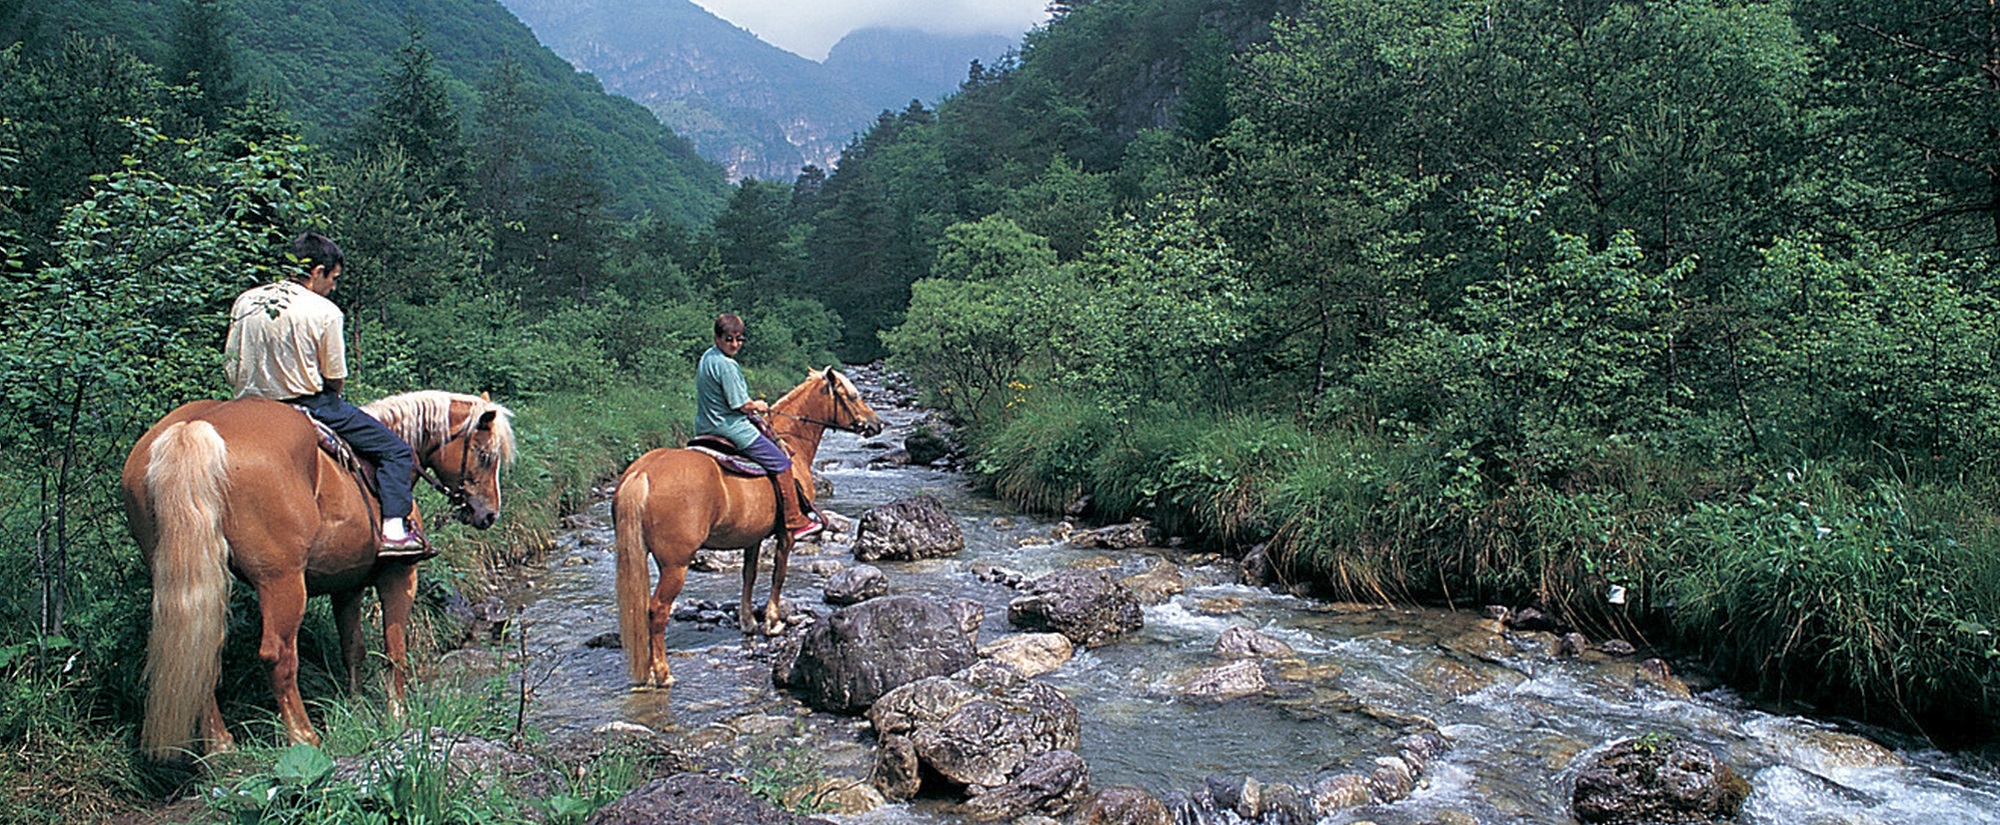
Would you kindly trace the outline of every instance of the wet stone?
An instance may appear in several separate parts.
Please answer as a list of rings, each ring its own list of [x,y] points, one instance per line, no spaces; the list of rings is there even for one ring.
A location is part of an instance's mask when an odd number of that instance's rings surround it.
[[[1185,586],[1179,567],[1169,562],[1161,561],[1142,573],[1124,578],[1121,582],[1131,590],[1143,605],[1159,605],[1185,590]]]
[[[862,564],[836,572],[829,578],[824,587],[823,598],[826,603],[837,605],[853,605],[869,599],[889,595],[889,581],[880,569],[869,565]]]
[[[1083,809],[1078,818],[1079,825],[1174,825],[1172,817],[1165,803],[1144,789],[1130,786],[1112,786],[1100,790],[1096,797]]]
[[[1242,626],[1231,626],[1220,635],[1212,650],[1216,655],[1229,658],[1257,658],[1272,657],[1287,658],[1296,656],[1294,649],[1284,642]]]
[[[1604,653],[1614,656],[1629,656],[1636,653],[1636,647],[1626,640],[1620,639],[1611,639],[1606,641],[1600,646]]]
[[[1026,583],[1020,588],[1026,595],[1009,603],[1008,622],[1021,629],[1060,632],[1078,646],[1089,647],[1105,644],[1143,626],[1143,613],[1137,600],[1130,590],[1103,571],[1058,570]]]
[[[1057,633],[1022,633],[1004,637],[979,648],[980,656],[1003,663],[1024,678],[1031,678],[1057,669],[1072,658],[1075,649],[1067,637]]]
[[[963,550],[965,546],[963,531],[947,513],[937,496],[923,495],[871,508],[860,517],[853,545],[854,557],[860,561],[893,560],[915,560],[950,556]]]

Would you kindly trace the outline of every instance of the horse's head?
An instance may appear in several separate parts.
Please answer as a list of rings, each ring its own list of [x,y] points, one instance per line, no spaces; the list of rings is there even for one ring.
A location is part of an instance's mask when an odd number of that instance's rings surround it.
[[[825,382],[825,394],[827,410],[823,414],[824,419],[836,427],[869,436],[877,435],[886,427],[881,418],[863,399],[853,382],[833,367],[829,367],[813,375]]]
[[[515,458],[515,440],[511,425],[511,412],[484,395],[472,396],[423,390],[370,403],[366,409],[405,437],[416,453],[422,471],[428,470],[451,501],[456,519],[477,529],[488,529],[497,521],[501,510],[500,470]]]
[[[501,508],[500,470],[513,456],[513,439],[508,410],[489,402],[469,411],[462,424],[455,421],[451,434],[432,455],[427,463],[446,487],[454,505],[454,517],[463,523],[482,530],[489,528],[497,521]]]

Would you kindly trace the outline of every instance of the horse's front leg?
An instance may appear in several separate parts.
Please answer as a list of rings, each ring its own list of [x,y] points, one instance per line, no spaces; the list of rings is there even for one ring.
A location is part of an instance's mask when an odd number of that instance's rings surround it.
[[[376,585],[382,608],[385,652],[390,663],[387,697],[387,706],[393,717],[402,718],[405,712],[404,703],[408,680],[407,655],[407,630],[415,599],[417,584],[417,566],[415,562],[386,563],[377,578]]]
[[[752,606],[752,596],[761,546],[761,542],[757,542],[743,549],[742,586],[740,597],[738,618],[741,631],[746,634],[758,633],[759,624]]]
[[[765,605],[763,632],[768,636],[778,636],[784,632],[783,610],[781,593],[785,581],[788,565],[794,542],[788,532],[780,530],[776,540],[773,558],[773,569],[769,597]],[[747,589],[744,597],[748,599]]]
[[[360,673],[365,651],[361,624],[362,590],[357,590],[331,594],[338,638],[347,674],[346,688],[350,694],[358,694],[360,690]]]
[[[277,702],[281,721],[292,743],[319,744],[319,738],[311,724],[298,689],[297,635],[305,610],[307,595],[303,571],[258,582],[257,589],[263,629],[259,649],[260,658],[270,667],[272,688]]]

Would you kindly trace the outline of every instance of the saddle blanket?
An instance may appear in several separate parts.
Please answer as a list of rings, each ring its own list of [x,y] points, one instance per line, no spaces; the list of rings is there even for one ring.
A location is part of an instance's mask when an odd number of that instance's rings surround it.
[[[725,439],[703,436],[699,436],[690,440],[685,449],[701,453],[715,460],[724,471],[737,475],[752,477],[762,477],[768,475],[768,471],[754,461],[734,453],[735,446]]]

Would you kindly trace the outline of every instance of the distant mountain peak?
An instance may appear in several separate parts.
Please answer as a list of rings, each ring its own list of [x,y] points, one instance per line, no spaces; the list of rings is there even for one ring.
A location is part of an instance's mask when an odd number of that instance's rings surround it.
[[[867,130],[882,109],[901,109],[912,100],[934,101],[957,89],[973,59],[991,63],[1015,44],[998,35],[936,35],[912,29],[873,27],[854,30],[834,45],[823,62],[815,62],[774,46],[687,0],[501,0],[548,47],[580,69],[594,74],[607,90],[644,103],[665,124],[691,141],[702,155],[725,166],[732,180],[750,177],[788,181],[807,163],[829,169],[851,137]]]

